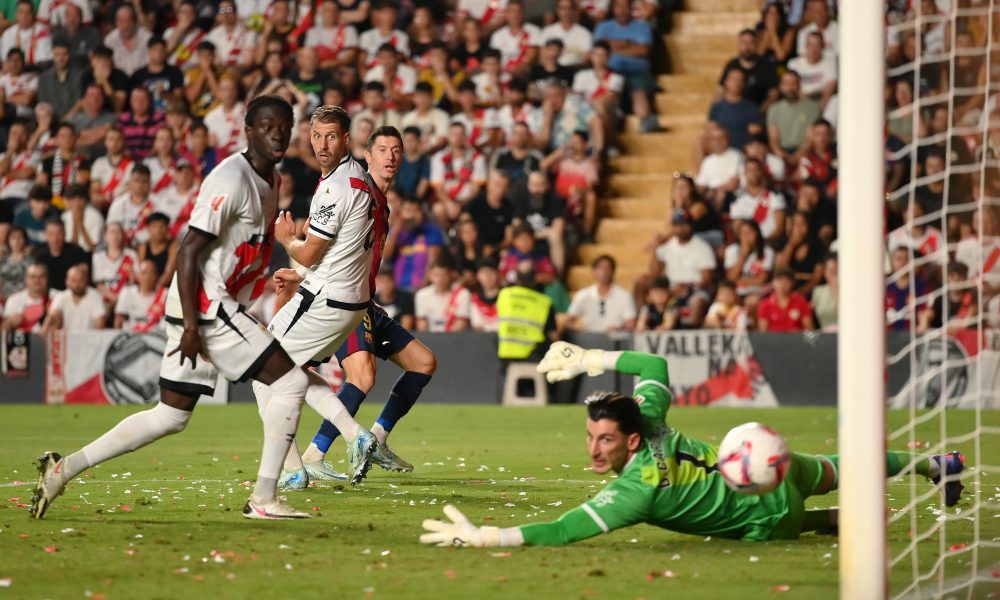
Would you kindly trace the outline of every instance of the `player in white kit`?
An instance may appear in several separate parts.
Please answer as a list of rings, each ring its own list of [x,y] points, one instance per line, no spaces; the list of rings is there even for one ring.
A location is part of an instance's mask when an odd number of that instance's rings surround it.
[[[288,506],[284,499],[276,496],[277,480],[297,428],[303,397],[318,412],[337,420],[339,413],[347,414],[339,400],[307,395],[308,378],[266,330],[245,311],[263,291],[271,252],[278,195],[275,165],[282,159],[289,144],[294,118],[291,106],[279,97],[263,96],[250,103],[246,117],[247,150],[220,163],[203,183],[177,257],[177,271],[168,294],[166,310],[167,349],[160,368],[160,401],[154,408],[132,415],[86,447],[64,458],[51,451],[40,458],[40,474],[30,509],[32,517],[41,518],[68,481],[89,467],[144,446],[164,436],[184,430],[200,395],[212,394],[219,374],[231,381],[255,380],[270,386],[271,398],[264,416],[264,442],[258,477],[252,496],[243,509],[244,517],[256,519],[290,519],[310,516]]]
[[[294,297],[278,311],[268,328],[297,366],[307,366],[324,362],[332,356],[363,319],[371,301],[372,292],[369,275],[375,247],[378,211],[372,190],[376,186],[366,171],[354,160],[349,151],[350,117],[341,107],[326,105],[318,108],[312,116],[310,138],[322,175],[312,200],[304,240],[297,238],[295,224],[289,212],[279,215],[274,234],[294,261],[305,267],[304,277]],[[338,416],[348,431],[342,430],[349,452],[349,475],[352,485],[360,482],[370,469],[372,455],[377,447],[377,438],[345,412]],[[325,380],[313,371],[307,371],[310,381],[310,393],[323,393],[340,402]],[[254,388],[262,414],[266,410],[273,392],[264,385],[254,382]],[[286,457],[285,468],[301,469],[300,459],[294,449]]]

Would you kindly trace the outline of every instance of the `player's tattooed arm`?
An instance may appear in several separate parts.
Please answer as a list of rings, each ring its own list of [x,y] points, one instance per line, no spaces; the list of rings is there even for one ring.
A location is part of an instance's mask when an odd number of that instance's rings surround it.
[[[200,275],[198,264],[198,256],[213,240],[207,235],[194,228],[190,228],[184,238],[177,254],[177,283],[183,318],[183,331],[179,345],[168,354],[169,357],[180,351],[180,361],[182,365],[185,358],[189,358],[195,367],[198,355],[207,360],[207,355],[202,348],[198,326],[199,311],[197,298]]]

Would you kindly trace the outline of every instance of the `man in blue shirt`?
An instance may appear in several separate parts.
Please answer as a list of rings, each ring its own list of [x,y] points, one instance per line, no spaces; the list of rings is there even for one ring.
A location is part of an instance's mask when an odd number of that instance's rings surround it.
[[[608,42],[612,52],[609,64],[610,69],[625,76],[625,91],[631,98],[633,113],[640,118],[642,132],[649,132],[659,129],[658,122],[651,109],[650,96],[655,90],[655,83],[652,74],[649,56],[653,40],[653,33],[649,24],[643,21],[631,19],[631,0],[613,0],[612,9],[613,18],[598,24],[594,31],[594,40],[604,40]]]

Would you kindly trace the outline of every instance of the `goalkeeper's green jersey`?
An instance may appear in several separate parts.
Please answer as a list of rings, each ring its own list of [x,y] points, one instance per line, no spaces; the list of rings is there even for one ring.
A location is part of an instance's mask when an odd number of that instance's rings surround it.
[[[564,514],[555,522],[520,526],[526,545],[554,545],[570,543],[638,523],[645,523],[683,533],[758,541],[767,540],[775,526],[789,511],[789,497],[784,485],[774,492],[763,495],[743,495],[729,489],[717,469],[717,447],[685,436],[667,426],[666,415],[671,400],[666,360],[658,356],[626,351],[616,362],[616,370],[639,376],[633,395],[640,406],[644,424],[643,442],[639,451],[633,455],[619,477],[588,501]]]

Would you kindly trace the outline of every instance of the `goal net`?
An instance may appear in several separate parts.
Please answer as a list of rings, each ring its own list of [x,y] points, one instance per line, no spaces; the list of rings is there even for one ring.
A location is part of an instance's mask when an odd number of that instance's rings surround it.
[[[1000,0],[915,1],[887,3],[886,51],[886,265],[887,447],[922,454],[944,454],[955,449],[966,457],[964,498],[957,506],[945,509],[941,489],[926,485],[918,477],[893,478],[886,485],[889,507],[887,541],[890,598],[978,598],[1000,593],[1000,330],[1000,66]]]

